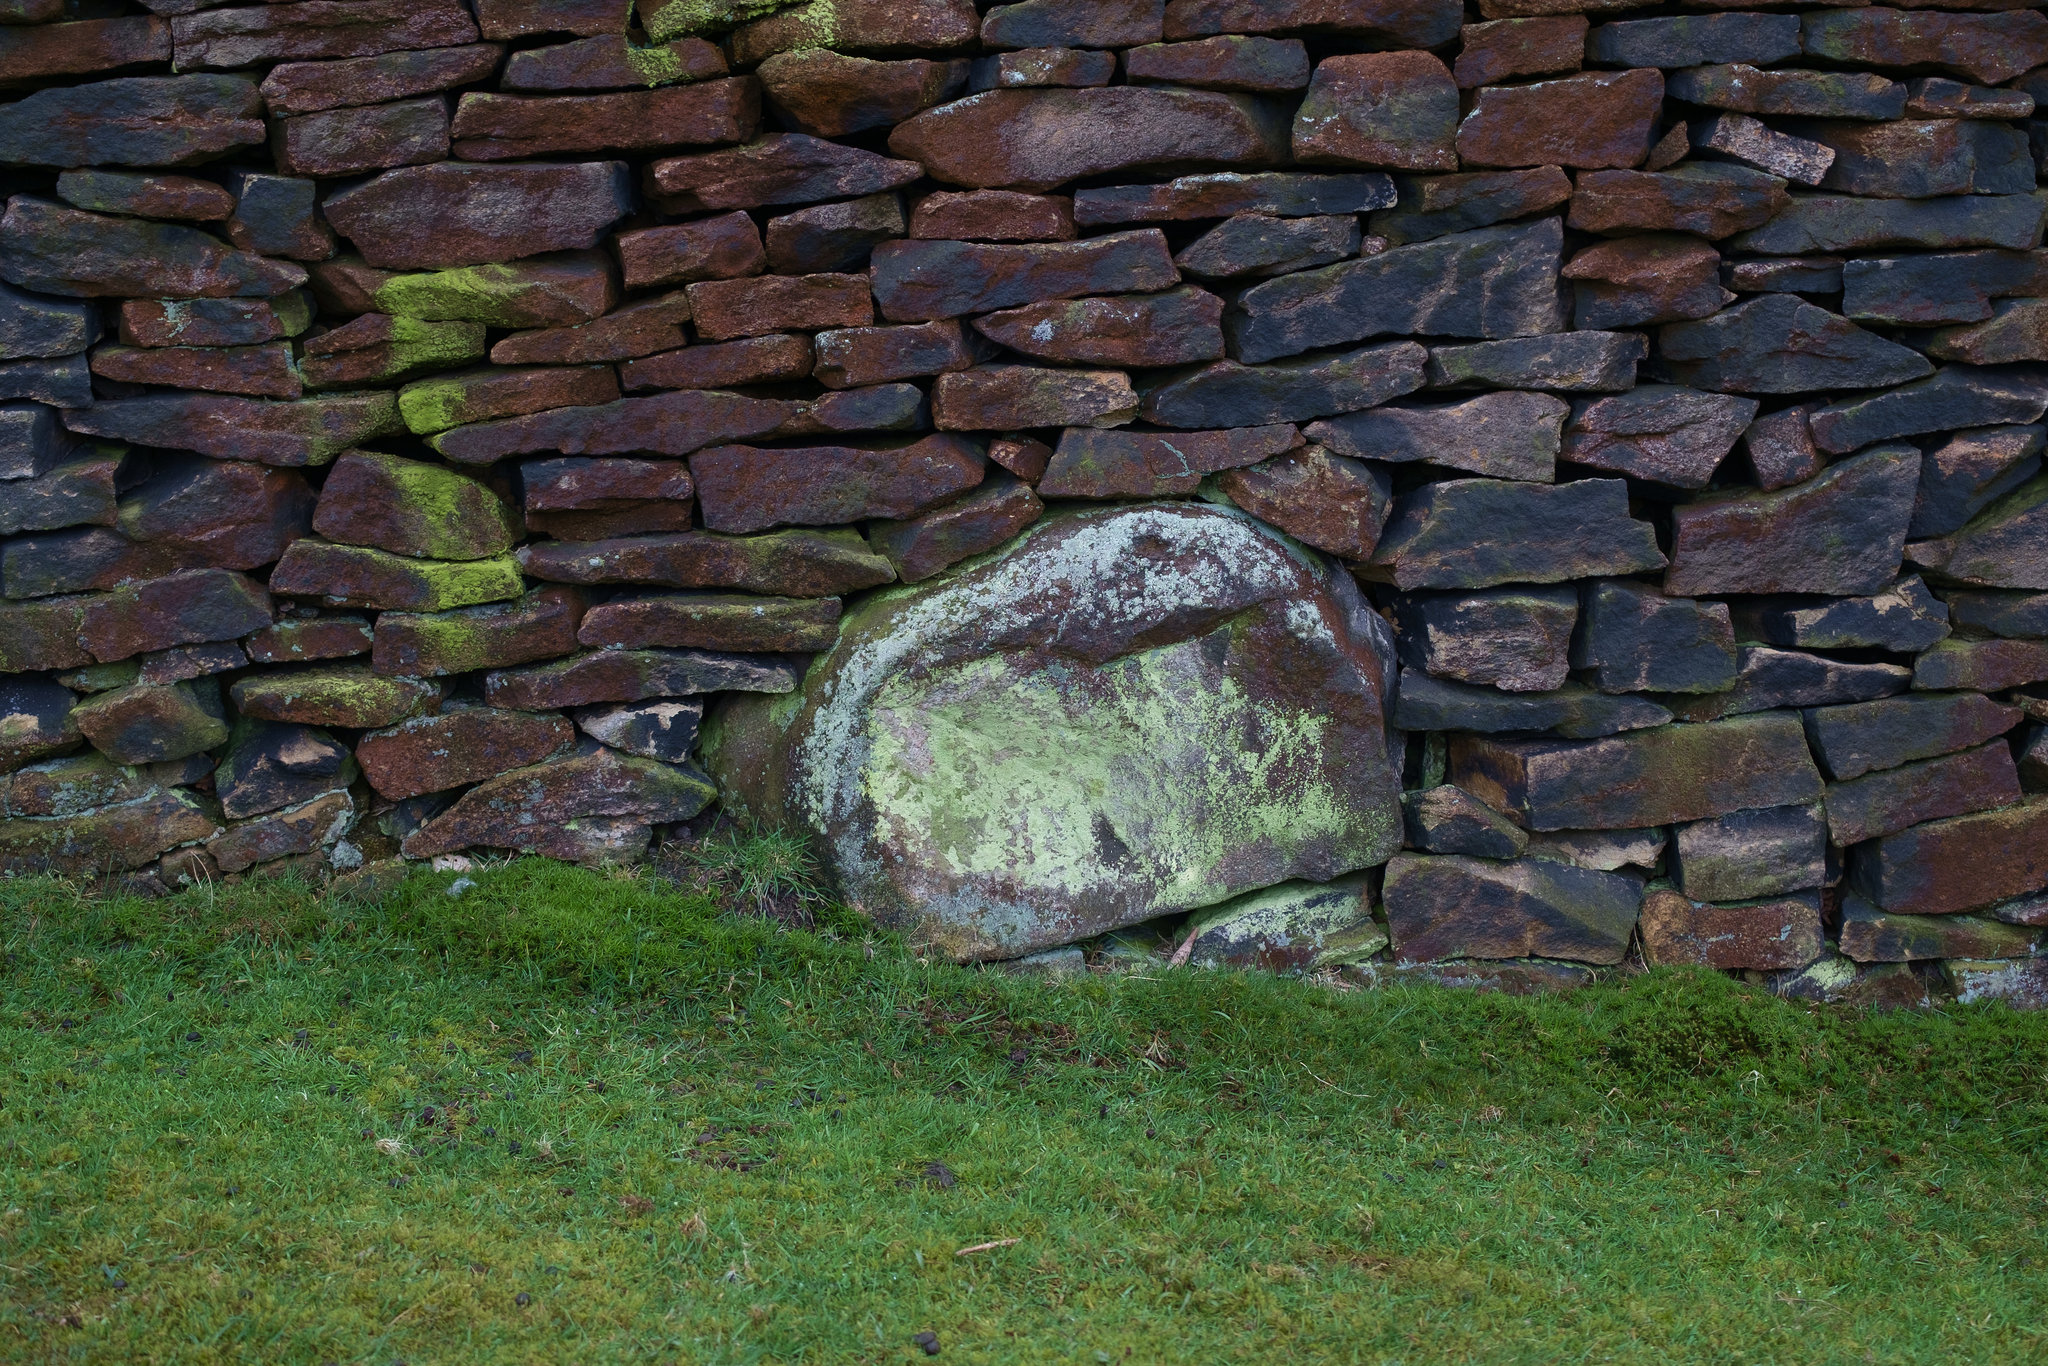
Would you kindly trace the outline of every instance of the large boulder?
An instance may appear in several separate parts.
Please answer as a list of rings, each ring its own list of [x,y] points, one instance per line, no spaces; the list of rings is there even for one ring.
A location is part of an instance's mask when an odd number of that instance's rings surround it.
[[[815,661],[799,691],[781,698],[727,698],[707,724],[703,753],[730,809],[807,831],[848,902],[962,960],[1012,958],[1162,915],[1211,905],[1294,878],[1320,882],[1386,861],[1398,847],[1402,818],[1383,725],[1384,663],[1371,615],[1348,576],[1254,521],[1221,508],[1145,504],[1049,517],[1001,552],[915,586],[879,591],[843,617],[836,645]]]

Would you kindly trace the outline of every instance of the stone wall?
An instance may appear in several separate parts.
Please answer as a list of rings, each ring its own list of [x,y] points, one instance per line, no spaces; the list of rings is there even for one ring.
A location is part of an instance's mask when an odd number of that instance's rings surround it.
[[[1534,987],[1642,960],[1758,972],[1789,994],[1881,1000],[2048,994],[2048,475],[2048,256],[2041,253],[2048,17],[2011,0],[1797,10],[1599,0],[655,0],[296,0],[3,0],[0,270],[0,869],[126,876],[138,887],[503,848],[590,862],[636,859],[721,810],[807,828],[844,896],[960,958],[1141,954]]]

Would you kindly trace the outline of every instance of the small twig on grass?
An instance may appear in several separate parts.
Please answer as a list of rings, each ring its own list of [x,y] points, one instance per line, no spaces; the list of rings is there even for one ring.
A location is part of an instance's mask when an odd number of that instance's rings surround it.
[[[953,1254],[957,1257],[963,1257],[975,1253],[997,1249],[1018,1244],[1020,1238],[1005,1238],[971,1245],[958,1250]]]
[[[1194,944],[1200,932],[1199,924],[1190,928],[1186,938],[1176,950],[1169,961],[1169,967],[1179,967],[1186,965],[1190,958]]]
[[[1322,1078],[1304,1064],[1303,1069],[1313,1078],[1324,1086],[1348,1097],[1360,1099],[1371,1099],[1371,1096],[1359,1093],[1354,1093],[1337,1086]]]

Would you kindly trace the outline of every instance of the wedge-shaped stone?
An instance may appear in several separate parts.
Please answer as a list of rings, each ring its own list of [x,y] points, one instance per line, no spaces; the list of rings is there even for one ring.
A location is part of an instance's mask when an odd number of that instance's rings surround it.
[[[219,395],[175,394],[108,401],[66,415],[66,423],[73,431],[148,445],[284,466],[325,465],[343,450],[403,429],[392,394],[370,392],[282,402]]]
[[[1550,731],[1570,739],[1589,739],[1664,725],[1672,720],[1672,712],[1644,697],[1603,694],[1573,682],[1548,691],[1509,693],[1490,687],[1454,682],[1403,669],[1393,723],[1402,730],[1499,732]]]
[[[227,819],[238,820],[300,804],[353,782],[357,768],[347,747],[322,730],[302,726],[244,718],[236,724],[214,774],[214,788]]]
[[[1643,892],[1634,878],[1532,859],[1504,863],[1467,857],[1402,853],[1388,864],[1383,894],[1395,954],[1405,963],[1467,958],[1513,958],[1539,956],[1605,964],[1621,962],[1633,931]]]
[[[260,87],[264,102],[273,116],[290,116],[330,109],[400,100],[489,79],[504,54],[501,44],[478,43],[457,46],[320,62],[285,63],[271,68]]]
[[[1500,813],[1454,785],[1445,784],[1429,789],[1404,793],[1402,801],[1408,844],[1432,853],[1467,855],[1482,858],[1512,859],[1520,856],[1529,843],[1528,836]]]
[[[1979,632],[2009,638],[2048,639],[2048,594],[2007,591],[1984,591],[1952,590],[1946,596],[1948,610],[1956,624]]]
[[[583,542],[556,542],[527,545],[518,552],[519,564],[532,578],[574,584],[642,584],[684,588],[725,588],[792,597],[829,597],[889,583],[895,577],[888,561],[872,553],[856,532],[798,530],[743,537],[694,532]]]
[[[1257,366],[1223,360],[1168,380],[1146,392],[1140,411],[1146,419],[1165,426],[1195,428],[1296,422],[1369,408],[1422,386],[1426,352],[1410,341]]]
[[[547,252],[590,248],[633,206],[626,165],[616,162],[490,166],[445,162],[386,171],[363,183],[330,195],[322,205],[325,216],[371,266],[399,270],[432,270],[503,262]]]
[[[1362,560],[1371,555],[1392,506],[1391,485],[1383,472],[1318,446],[1304,446],[1249,466],[1221,471],[1216,486],[1235,504],[1311,546],[1349,559]]]
[[[384,612],[377,620],[372,651],[372,670],[383,677],[437,677],[489,668],[503,668],[576,652],[578,625],[586,605],[584,595],[574,588],[550,585],[528,592],[515,601],[461,608],[439,613]]]
[[[1808,892],[1732,904],[1710,904],[1671,889],[1656,889],[1644,896],[1640,927],[1646,961],[1655,966],[1698,966],[1722,971],[1745,970],[1780,971],[1801,969],[1821,958],[1827,947],[1823,932],[1820,894]]]
[[[1814,593],[1860,595],[1876,593],[1897,576],[1918,483],[1920,453],[1904,445],[1879,447],[1833,466],[1813,481],[1776,492],[1715,495],[1673,509],[1673,543],[1664,590],[1677,596],[1717,593]]]
[[[681,457],[703,446],[775,435],[803,410],[794,401],[759,399],[715,391],[679,391],[591,406],[564,409],[460,427],[431,437],[427,444],[453,463],[485,465],[507,456],[539,452],[559,452],[565,455],[642,454]]]
[[[1044,191],[1081,177],[1152,168],[1189,165],[1261,167],[1285,164],[1290,153],[1285,113],[1255,97],[1161,87],[1121,86],[1092,89],[994,90],[930,110],[898,125],[888,138],[891,152],[920,163],[933,179],[969,187]]]
[[[1867,199],[1849,196],[1816,194],[1796,196],[1766,224],[1737,235],[1730,244],[1734,251],[1793,256],[1890,248],[1945,250],[1972,247],[2034,248],[2041,243],[2043,213],[2048,213],[2048,201],[2033,195],[1970,195],[1921,200]]]
[[[1267,281],[1246,290],[1237,303],[1240,311],[1226,319],[1226,334],[1241,361],[1252,363],[1390,333],[1485,337],[1517,337],[1564,330],[1565,312],[1557,281],[1562,249],[1562,224],[1554,218],[1530,226],[1481,229],[1390,250],[1373,256]]]
[[[606,257],[594,252],[565,252],[514,262],[391,276],[378,285],[371,299],[379,310],[404,318],[437,321],[461,321],[499,328],[559,327],[589,323],[610,311],[618,303],[618,285]]]
[[[773,53],[822,47],[855,53],[948,52],[974,42],[980,23],[973,0],[812,0],[742,25],[728,40],[736,63],[748,66]],[[661,12],[662,16],[679,9],[685,14],[702,15],[704,7],[671,5]],[[660,39],[666,29],[657,19],[650,28],[650,35]],[[720,6],[740,7],[747,0],[714,0]]]
[[[864,446],[830,446],[786,449],[728,446],[707,448],[691,456],[691,472],[708,530],[742,534],[791,523],[829,525],[881,517],[898,519],[919,514],[956,497],[980,482],[986,466],[979,448],[959,436],[940,434],[913,443]]]
[[[486,699],[494,706],[538,710],[728,691],[787,693],[796,686],[799,671],[784,656],[667,649],[606,649],[550,663],[491,672],[484,680]]]
[[[1851,663],[1817,655],[1764,647],[1745,646],[1737,650],[1736,676],[1733,687],[1725,693],[1700,699],[1699,708],[1686,719],[1707,719],[1711,715],[1728,715],[1790,707],[1824,706],[1870,700],[1903,692],[1910,685],[1911,671],[1903,666],[1883,663]]]
[[[1827,785],[1824,809],[1831,841],[1844,847],[1900,831],[1921,823],[2007,805],[2021,800],[2021,785],[2009,745],[1998,740],[1954,753],[1908,763]]]
[[[967,77],[967,63],[916,59],[880,61],[814,48],[769,56],[756,71],[769,103],[790,129],[818,137],[838,137],[872,128],[892,126],[957,94]]]
[[[518,566],[508,555],[460,562],[411,558],[373,547],[337,544],[308,537],[293,542],[271,574],[270,587],[281,594],[322,598],[328,605],[404,611],[440,611],[519,597],[523,587]]]
[[[1353,214],[1290,219],[1244,213],[1225,221],[1176,255],[1175,262],[1186,273],[1203,279],[1268,278],[1343,260],[1358,254],[1361,238],[1357,219]]]
[[[698,591],[619,597],[588,612],[577,636],[584,645],[605,649],[679,648],[731,651],[811,652],[828,647],[835,636],[841,605],[837,598],[801,599]]]
[[[1805,711],[1804,722],[1813,750],[1830,777],[1840,782],[1868,773],[1977,746],[2011,729],[2022,718],[2019,709],[1975,693],[1915,694]]]
[[[1452,346],[1431,348],[1426,378],[1433,388],[1467,388],[1548,389],[1564,392],[1620,392],[1634,387],[1638,363],[1648,355],[1648,339],[1634,332],[1579,331]]]
[[[1576,402],[1564,435],[1562,459],[1685,489],[1703,489],[1756,413],[1757,401],[1662,385],[1644,385],[1616,397]]]
[[[17,194],[0,220],[0,276],[31,291],[75,297],[146,296],[184,298],[279,295],[305,281],[302,267],[234,250],[207,232],[185,226],[87,213],[45,200]]]
[[[2027,194],[2035,188],[2035,167],[2023,130],[1982,121],[1949,119],[1909,120],[1878,124],[1825,121],[1802,125],[1802,130],[1834,154],[1829,168],[1818,184],[1824,189],[1863,196],[1920,200],[1955,194]]]
[[[1165,289],[1179,281],[1162,231],[1141,229],[1072,243],[996,244],[919,240],[881,243],[873,250],[872,294],[884,317],[897,321],[924,321],[1092,295]]]
[[[423,858],[476,846],[547,851],[559,838],[559,828],[573,821],[595,817],[624,817],[640,824],[663,824],[689,819],[710,803],[718,791],[697,769],[622,754],[586,740],[573,755],[514,770],[489,779],[463,795],[451,808],[404,838],[401,848],[408,857]]]
[[[1450,779],[1534,830],[1630,828],[1705,819],[1744,809],[1813,803],[1824,790],[1796,715],[1769,713],[1701,724],[1673,724],[1587,741],[1503,740],[1477,736],[1453,737],[1450,749]]]
[[[1689,232],[1717,240],[1769,222],[1793,202],[1780,177],[1742,166],[1688,163],[1659,173],[1616,170],[1581,173],[1571,198],[1569,226],[1602,233],[1624,233],[1636,231]]]
[[[355,754],[373,790],[394,802],[489,779],[508,771],[547,761],[573,745],[576,731],[566,718],[551,715],[465,704],[432,716],[416,717],[361,737]]]
[[[1220,359],[1225,351],[1220,325],[1224,301],[1201,289],[1184,286],[1158,293],[1123,295],[1031,304],[975,319],[974,328],[996,343],[1029,356],[1058,363],[1124,366],[1166,366]]]
[[[37,91],[0,109],[0,158],[10,163],[63,166],[176,166],[211,160],[234,149],[264,144],[263,105],[254,83],[241,76],[146,76],[116,79]]]
[[[737,148],[654,161],[646,171],[650,192],[661,196],[660,205],[671,213],[690,213],[804,203],[872,194],[898,189],[919,178],[923,172],[917,161],[895,159],[799,133],[771,134]]]
[[[308,0],[290,11],[267,6],[254,9],[224,9],[181,14],[171,20],[177,70],[231,70],[289,60],[363,57],[404,50],[431,49],[475,42],[480,34],[468,8],[457,0],[356,0],[351,4],[329,0]]]
[[[102,663],[186,644],[230,640],[271,624],[271,600],[262,586],[241,573],[207,568],[182,572],[137,584],[126,584],[88,604],[80,624],[80,642]]]
[[[400,414],[414,435],[431,435],[459,426],[573,406],[596,406],[620,397],[616,374],[609,365],[591,365],[574,367],[478,367],[415,381],[404,386],[397,395]]]
[[[2040,472],[2043,429],[2039,424],[1963,431],[1923,457],[1920,489],[1909,534],[1915,537],[1946,535],[1959,530],[1987,505]]]
[[[603,94],[535,96],[473,92],[462,95],[450,132],[453,154],[466,161],[507,161],[534,157],[665,150],[681,146],[743,142],[757,131],[760,118],[760,86],[753,80],[741,78],[657,89]]]
[[[1764,71],[1752,65],[1740,64],[1704,65],[1671,74],[1667,92],[1674,98],[1689,103],[1756,114],[1846,119],[1897,120],[1905,113],[1906,87],[1875,74],[1788,70]]]
[[[224,569],[256,569],[275,560],[292,541],[307,533],[316,495],[298,471],[192,456],[159,457],[149,478],[126,493],[113,520],[123,535],[138,543],[187,552],[195,564]]]
[[[481,323],[453,321],[435,322],[368,312],[302,344],[299,371],[309,389],[348,389],[388,383],[481,360],[485,352],[485,329]]]
[[[1201,432],[1164,433],[1067,429],[1037,485],[1046,497],[1104,498],[1185,496],[1195,491],[1204,475],[1253,463],[1301,444],[1299,434],[1290,423],[1266,426]]]
[[[1920,656],[1914,662],[1913,686],[1918,689],[1967,689],[1984,692],[1995,692],[2048,678],[2048,640],[1964,640],[1951,637]]]
[[[1358,213],[1395,204],[1395,187],[1389,176],[1373,173],[1222,172],[1178,177],[1163,184],[1081,188],[1073,196],[1073,221],[1082,226],[1220,218],[1241,214],[1258,214],[1285,218]]]
[[[1885,913],[1853,893],[1844,897],[1840,941],[1841,953],[1854,962],[1898,964],[1936,959],[2027,959],[2041,951],[2042,932],[1969,915],[1935,916]],[[1924,987],[1919,999],[1926,1000]]]
[[[1846,64],[1904,68],[1936,65],[1985,84],[1998,84],[2048,61],[2048,19],[2031,9],[1992,14],[1959,14],[1878,8],[1826,10],[1808,14],[1802,18],[1802,42],[1807,54]]]
[[[1361,873],[1323,884],[1289,881],[1198,912],[1189,921],[1190,950],[1186,961],[1197,966],[1255,969],[1271,972],[1301,972],[1316,967],[1365,961],[1386,947],[1387,935],[1371,917],[1367,879]]]
[[[1483,479],[1460,479],[1426,485],[1402,497],[1371,561],[1375,576],[1403,588],[1471,588],[1511,582],[1554,582],[1596,575],[1626,575],[1664,567],[1652,527],[1629,517],[1627,487],[1621,480],[1583,480],[1556,486]]]
[[[1435,677],[1518,692],[1543,692],[1559,688],[1570,670],[1568,652],[1578,613],[1578,594],[1571,586],[1551,588],[1505,588],[1470,592],[1402,594],[1392,605],[1397,626],[1397,647],[1402,661]]]
[[[1866,331],[1837,315],[1789,295],[1771,294],[1755,298],[1702,320],[1665,325],[1658,335],[1664,370],[1680,382],[1701,388],[1737,393],[1795,393],[1837,388],[1880,388],[1930,375],[1933,367],[1918,353]]]
[[[1169,0],[1163,29],[1168,39],[1230,33],[1335,33],[1396,47],[1436,47],[1456,36],[1462,16],[1461,8],[1443,0]]]
[[[2048,481],[2048,475],[2035,478],[1993,504],[1956,534],[1934,541],[1917,543],[1908,549],[1914,561],[1948,581],[1992,588],[2023,589],[2048,589]]]
[[[997,470],[961,499],[911,519],[874,521],[868,529],[869,544],[888,559],[904,583],[922,581],[960,561],[996,548],[1043,515],[1044,505],[1034,491],[1006,471]]]
[[[1502,391],[1451,404],[1376,408],[1310,424],[1304,431],[1308,438],[1346,456],[1392,463],[1419,462],[1499,478],[1551,483],[1561,443],[1561,430],[1571,410],[1567,403],[1547,394]]]
[[[1393,245],[1404,245],[1487,226],[1565,204],[1572,194],[1572,182],[1563,170],[1553,165],[1524,170],[1470,173],[1428,177],[1400,176],[1395,207],[1373,214],[1368,221],[1369,232]]]
[[[2025,424],[2039,421],[2048,408],[2048,374],[2034,369],[2002,370],[1956,365],[1946,366],[1924,380],[1868,396],[1847,398],[1814,410],[1807,422],[1816,445],[1823,451],[1838,454],[1879,442],[1931,432],[2005,424]]]

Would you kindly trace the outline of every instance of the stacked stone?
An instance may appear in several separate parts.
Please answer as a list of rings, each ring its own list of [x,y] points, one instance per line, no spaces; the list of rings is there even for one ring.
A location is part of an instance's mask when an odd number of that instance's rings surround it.
[[[1593,0],[765,0],[8,1],[0,18],[0,160],[9,168],[0,265],[0,870],[128,875],[138,886],[502,848],[588,862],[630,860],[714,803],[810,825],[847,895],[969,958],[1014,957],[1160,920],[1194,959],[1533,986],[1629,962],[1706,964],[1823,998],[2048,997],[2048,571],[2048,255],[2042,252],[2048,16],[1991,1],[1754,12]],[[1223,693],[1281,697],[1356,774],[1316,809],[1274,764],[1234,767],[1273,834],[1143,842],[1102,815],[1071,820],[1117,889],[1074,900],[1081,873],[966,870],[948,792],[998,780],[934,762],[923,737],[840,743],[819,719],[939,660],[1056,658],[1060,687],[1230,631],[1265,643],[1256,666],[1172,656]],[[763,787],[835,757],[859,770],[867,829]],[[875,813],[889,784],[924,786],[918,854]],[[707,701],[720,719],[708,778],[697,745]]]

